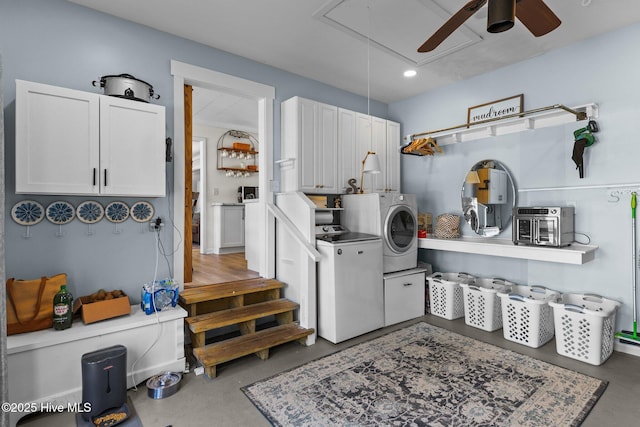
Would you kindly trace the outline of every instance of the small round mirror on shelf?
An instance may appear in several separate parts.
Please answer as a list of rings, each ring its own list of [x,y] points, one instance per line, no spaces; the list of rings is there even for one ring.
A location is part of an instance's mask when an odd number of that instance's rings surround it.
[[[506,167],[497,160],[482,160],[474,165],[466,175],[462,186],[461,197],[463,216],[465,220],[476,234],[486,237],[496,236],[508,226],[511,222],[512,211],[516,204],[516,194],[514,182]]]

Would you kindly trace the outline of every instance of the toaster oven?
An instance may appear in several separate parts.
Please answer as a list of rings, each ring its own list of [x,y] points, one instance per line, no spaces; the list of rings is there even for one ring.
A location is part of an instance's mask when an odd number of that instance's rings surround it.
[[[513,210],[513,217],[512,232],[514,244],[518,244],[559,247],[570,245],[574,240],[574,207],[515,207]]]

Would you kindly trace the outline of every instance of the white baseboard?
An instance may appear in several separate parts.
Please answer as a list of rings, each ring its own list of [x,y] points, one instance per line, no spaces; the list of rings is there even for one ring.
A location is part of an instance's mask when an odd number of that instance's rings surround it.
[[[635,356],[640,357],[640,346],[629,344],[622,343],[620,342],[616,339],[614,343],[614,350],[620,352],[630,354]]]

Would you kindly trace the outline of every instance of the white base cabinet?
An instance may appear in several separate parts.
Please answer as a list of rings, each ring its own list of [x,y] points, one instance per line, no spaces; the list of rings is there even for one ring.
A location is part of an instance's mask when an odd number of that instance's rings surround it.
[[[419,317],[425,315],[425,280],[426,271],[420,268],[385,274],[384,277],[384,299],[385,327],[394,324]]]
[[[165,107],[158,105],[20,80],[16,80],[16,194],[47,194],[164,197],[166,193],[165,136]]]
[[[213,204],[213,228],[214,232],[213,241],[213,253],[218,254],[235,253],[244,252],[245,236],[245,231],[244,204]]]

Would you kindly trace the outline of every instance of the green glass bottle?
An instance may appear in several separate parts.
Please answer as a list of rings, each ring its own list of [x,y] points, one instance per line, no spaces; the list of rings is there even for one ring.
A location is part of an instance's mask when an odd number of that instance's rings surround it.
[[[63,330],[71,327],[73,318],[73,295],[67,290],[66,285],[62,285],[59,292],[54,296],[53,307],[53,326],[55,330]]]

